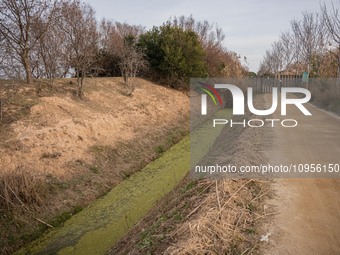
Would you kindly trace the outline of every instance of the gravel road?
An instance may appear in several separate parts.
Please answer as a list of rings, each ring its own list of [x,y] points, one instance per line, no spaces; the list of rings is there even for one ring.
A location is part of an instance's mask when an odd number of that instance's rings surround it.
[[[269,240],[264,250],[266,255],[283,254],[302,255],[307,254],[330,255],[340,253],[340,173],[324,173],[322,175],[310,174],[296,175],[300,178],[280,178],[275,180],[274,187],[276,194],[269,204],[274,207],[278,213],[266,227]],[[307,105],[307,109],[313,114],[309,117],[305,117],[296,107],[289,107],[285,118],[296,119],[299,124],[297,128],[286,128],[280,127],[273,129],[273,142],[271,150],[266,153],[272,164],[296,164],[317,163],[322,165],[333,164],[340,164],[340,119],[311,105]],[[276,114],[274,116],[278,118],[283,118]]]

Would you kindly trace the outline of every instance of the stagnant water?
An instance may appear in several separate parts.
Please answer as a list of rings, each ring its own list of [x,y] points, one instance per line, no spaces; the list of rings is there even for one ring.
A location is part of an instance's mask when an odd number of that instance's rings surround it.
[[[106,195],[93,203],[67,221],[61,228],[51,230],[38,239],[16,253],[17,254],[104,254],[121,238],[127,233],[130,228],[146,215],[151,208],[156,204],[154,203],[172,190],[185,176],[188,173],[190,165],[190,141],[188,136],[172,147],[159,158],[146,166],[146,167],[129,178],[116,186]],[[209,146],[202,147],[202,157],[209,150]],[[217,115],[225,115],[229,110],[220,110]],[[213,136],[217,137],[222,128],[222,124]],[[210,136],[209,141],[205,141],[206,145],[210,142],[212,146],[214,139]]]

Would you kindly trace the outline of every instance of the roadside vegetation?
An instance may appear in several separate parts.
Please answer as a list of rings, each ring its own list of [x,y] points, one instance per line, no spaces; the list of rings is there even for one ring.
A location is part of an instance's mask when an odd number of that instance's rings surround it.
[[[274,42],[263,58],[258,75],[263,76],[275,76],[281,79],[280,75],[302,75],[303,72],[307,72],[310,78],[331,78],[340,77],[340,32],[339,13],[340,9],[338,0],[334,0],[329,6],[325,3],[321,3],[319,12],[303,12],[301,18],[292,20],[290,30],[282,32],[278,41]],[[338,79],[337,86],[340,81]]]
[[[270,182],[254,180],[193,180],[188,177],[172,192],[156,205],[154,209],[138,224],[129,231],[126,236],[111,249],[107,254],[230,254],[261,254],[259,242],[259,236],[264,233],[261,227],[261,223],[265,222],[271,215],[275,214],[273,208],[267,208],[263,203],[270,195]]]
[[[340,4],[339,0],[334,0],[330,4],[320,3],[320,11],[316,12],[303,12],[301,19],[295,19],[291,21],[291,27],[289,31],[282,32],[278,41],[274,42],[263,58],[258,75],[261,77],[274,77],[279,80],[292,80],[296,85],[307,87],[312,93],[312,98],[311,102],[317,106],[340,115],[340,20],[339,16],[340,8]],[[302,75],[305,71],[308,75],[309,81],[302,82]],[[298,80],[297,84],[294,80]]]
[[[89,78],[85,90],[87,97],[79,100],[76,93],[78,89],[76,78],[55,80],[52,90],[47,80],[42,86],[41,96],[36,95],[34,86],[13,82],[16,89],[15,96],[4,104],[2,121],[0,125],[0,227],[0,254],[12,254],[16,249],[40,236],[44,231],[61,226],[64,222],[87,205],[108,192],[111,188],[141,169],[183,138],[188,133],[188,99],[185,93],[160,86],[138,78],[135,82],[136,90],[133,99],[126,96],[122,78]],[[158,119],[166,116],[167,120],[157,124]],[[106,117],[109,122],[103,122]],[[60,123],[68,123],[67,126]]]
[[[142,76],[159,84],[182,90],[187,89],[190,76],[242,76],[247,74],[247,69],[241,65],[240,58],[236,53],[228,51],[222,44],[224,33],[217,25],[183,16],[169,19],[161,26],[147,30],[142,26],[104,19],[99,21],[95,19],[95,10],[87,3],[76,0],[40,0],[1,0],[0,5],[0,121],[0,166],[0,240],[1,254],[9,254],[26,243],[34,239],[47,229],[58,226],[93,200],[103,195],[115,185],[143,167],[181,139],[188,131],[188,106],[186,94],[175,94],[181,102],[173,102],[177,105],[186,105],[185,110],[176,112],[168,99],[175,93],[166,89],[159,91],[149,85],[145,87],[137,77]],[[108,130],[99,130],[101,126],[91,127],[102,117],[103,125],[108,125],[104,120],[109,114],[109,119],[122,118],[132,112],[141,114],[132,118],[169,119],[159,124],[140,123],[149,130],[142,133],[139,127],[131,125],[118,131],[114,125],[110,132],[116,134],[112,143],[104,142],[110,138],[100,138],[102,142],[97,141],[98,136],[111,137]],[[118,143],[121,134],[130,129],[130,137]],[[140,91],[154,98],[143,101],[139,96]],[[161,100],[168,102],[161,111],[162,103],[153,107],[149,105]],[[94,77],[117,77],[123,77],[119,81],[111,78],[96,81]],[[62,126],[63,121],[70,124]],[[167,111],[166,118],[162,111]]]
[[[177,88],[187,86],[188,79],[193,76],[201,77],[212,76],[238,76],[247,75],[247,69],[241,65],[239,57],[236,53],[228,51],[223,45],[224,36],[223,32],[218,26],[207,21],[197,21],[191,16],[187,17],[183,16],[172,18],[159,27],[155,27],[148,31],[142,26],[118,22],[105,19],[98,22],[95,18],[95,11],[89,4],[76,0],[35,1],[31,0],[20,1],[12,0],[3,0],[0,4],[0,34],[2,39],[0,43],[1,62],[0,67],[0,77],[19,79],[25,78],[27,84],[33,84],[34,79],[48,78],[52,85],[55,78],[71,77],[77,77],[77,96],[81,99],[84,95],[85,80],[87,76],[97,77],[123,76],[127,95],[132,95],[134,88],[133,77],[143,75],[163,84]],[[38,94],[40,88],[36,82]]]
[[[189,129],[188,118],[189,105],[187,93],[190,77],[275,77],[279,80],[286,71],[298,76],[306,69],[311,77],[338,77],[336,84],[311,85],[314,103],[328,110],[339,112],[340,47],[338,7],[335,2],[330,8],[322,4],[320,13],[303,13],[303,19],[292,21],[292,31],[282,34],[280,39],[265,56],[258,74],[251,72],[242,64],[240,55],[227,49],[224,44],[225,34],[219,26],[204,20],[200,21],[191,16],[181,16],[170,18],[161,25],[147,30],[142,25],[124,23],[106,19],[96,20],[93,6],[78,0],[0,0],[0,221],[0,254],[9,254],[39,236],[48,229],[60,226],[73,215],[156,158],[186,135]],[[193,181],[186,179],[180,187],[170,195],[139,225],[131,231],[136,239],[124,249],[127,239],[122,240],[112,251],[112,255],[129,249],[144,253],[193,253],[198,250],[205,254],[202,243],[216,243],[209,252],[237,254],[256,252],[258,248],[251,240],[259,234],[254,223],[267,213],[261,207],[261,201],[266,196],[267,184],[252,180],[226,181]],[[222,224],[227,218],[232,227]],[[200,217],[196,217],[196,208],[200,208]],[[190,228],[192,219],[196,228]],[[213,203],[213,209],[207,211]]]
[[[186,93],[176,97],[186,106],[186,111],[172,112],[166,107],[168,121],[149,127],[149,131],[141,134],[139,128],[131,126],[126,129],[134,129],[131,138],[114,145],[101,142],[93,143],[97,138],[94,131],[84,134],[83,130],[93,130],[90,117],[83,113],[92,112],[92,116],[102,116],[106,111],[117,119],[135,110],[146,118],[159,118],[160,104],[152,108],[148,105],[158,97],[166,101],[172,93],[167,90],[153,94],[156,89],[147,85],[149,95],[154,96],[149,102],[139,101],[138,92],[144,89],[137,77],[142,76],[159,84],[182,90],[187,90],[190,76],[218,76],[241,77],[247,74],[247,68],[241,65],[240,56],[223,47],[224,33],[218,26],[207,21],[198,21],[191,17],[175,17],[148,31],[142,26],[104,19],[99,21],[95,17],[95,11],[89,4],[76,0],[34,1],[2,0],[0,4],[0,135],[1,139],[0,150],[0,196],[1,254],[8,254],[38,236],[47,229],[58,226],[93,200],[103,195],[115,185],[125,179],[161,154],[188,132],[187,98]],[[120,81],[109,78],[102,84],[102,80],[95,81],[95,77],[111,77],[122,76]],[[57,126],[63,121],[69,122],[69,126]],[[80,156],[79,148],[84,148],[84,156]],[[123,131],[112,129],[115,134]]]
[[[272,196],[271,180],[265,179],[238,179],[235,175],[224,178],[216,179],[216,176],[204,179],[193,179],[191,175],[184,179],[173,192],[167,195],[165,199],[156,204],[153,210],[110,250],[107,254],[236,254],[263,254],[261,248],[261,237],[267,235],[267,231],[261,224],[267,221],[275,214],[275,208],[267,204],[266,200]],[[218,140],[212,147],[205,159],[215,158],[219,165],[234,165],[238,167],[242,165],[256,165],[267,161],[266,156],[260,148],[263,144],[268,142],[273,131],[269,128],[262,129],[240,128],[233,129],[223,129],[220,136],[225,138]],[[256,99],[256,105],[262,107],[265,103],[263,97],[259,96]],[[221,144],[227,143],[228,147],[224,149]],[[251,117],[251,113],[247,113],[247,117]]]

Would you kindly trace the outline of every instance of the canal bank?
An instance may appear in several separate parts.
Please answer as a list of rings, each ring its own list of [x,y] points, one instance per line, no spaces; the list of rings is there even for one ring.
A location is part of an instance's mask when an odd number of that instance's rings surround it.
[[[172,147],[159,158],[115,187],[105,196],[99,199],[66,222],[63,227],[51,230],[43,236],[17,252],[16,254],[103,254],[123,236],[125,235],[130,228],[146,215],[156,202],[173,189],[188,173],[190,166],[190,138],[188,136]],[[222,116],[231,111],[228,110],[221,110],[215,116]],[[209,146],[202,150],[202,157],[209,150]],[[213,136],[217,137],[222,129],[220,127]],[[209,139],[212,147],[215,139]]]

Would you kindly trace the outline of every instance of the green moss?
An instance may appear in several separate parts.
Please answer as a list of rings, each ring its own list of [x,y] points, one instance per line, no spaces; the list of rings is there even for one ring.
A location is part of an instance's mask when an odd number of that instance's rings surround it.
[[[65,254],[103,254],[152,208],[155,202],[174,188],[177,184],[187,173],[189,169],[189,137],[187,137],[162,155],[162,157],[146,166],[143,170],[133,175],[125,181],[114,188],[105,196],[92,204],[87,208],[67,221],[62,228],[51,231],[24,249],[20,250],[17,254],[48,254],[52,253]]]

